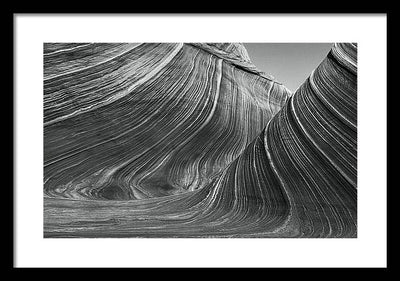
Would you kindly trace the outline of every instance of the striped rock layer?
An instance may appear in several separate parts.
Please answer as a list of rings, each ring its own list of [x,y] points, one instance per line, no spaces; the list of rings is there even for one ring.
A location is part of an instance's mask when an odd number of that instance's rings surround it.
[[[44,237],[357,237],[357,47],[353,44],[335,44],[325,59],[293,95],[285,87],[257,69],[251,62],[242,44],[44,44]]]

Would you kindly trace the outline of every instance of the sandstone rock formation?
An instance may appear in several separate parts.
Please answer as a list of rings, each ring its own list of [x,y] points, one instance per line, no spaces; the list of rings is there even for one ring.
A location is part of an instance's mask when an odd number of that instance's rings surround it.
[[[44,237],[356,237],[357,231],[357,49],[355,44],[335,44],[326,58],[297,91],[293,94],[271,76],[259,71],[251,61],[243,45],[222,43],[218,44],[56,44],[46,43],[44,50]]]

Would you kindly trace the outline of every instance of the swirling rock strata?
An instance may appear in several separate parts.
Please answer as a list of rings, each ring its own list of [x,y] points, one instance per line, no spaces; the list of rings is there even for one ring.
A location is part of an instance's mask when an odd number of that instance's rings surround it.
[[[283,86],[257,70],[240,44],[142,44],[133,47],[128,44],[94,46],[83,44],[78,46],[45,46],[45,69],[47,55],[74,53],[69,63],[64,59],[49,59],[45,71],[45,109],[44,237],[355,237],[357,233],[357,77],[356,44],[335,44],[326,58],[293,95]],[[86,55],[76,54],[76,47],[80,51],[90,48]],[[56,70],[60,63],[64,66],[58,75]],[[83,61],[84,56],[89,56],[87,66]]]
[[[142,44],[137,46],[130,44],[86,44],[62,51],[45,52],[44,112],[45,166],[45,192],[46,196],[80,199],[109,199],[132,200],[173,194],[201,188],[218,172],[239,155],[258,134],[270,119],[284,104],[290,93],[285,87],[278,83],[239,69],[229,61],[186,44]],[[55,53],[55,58],[46,58]]]

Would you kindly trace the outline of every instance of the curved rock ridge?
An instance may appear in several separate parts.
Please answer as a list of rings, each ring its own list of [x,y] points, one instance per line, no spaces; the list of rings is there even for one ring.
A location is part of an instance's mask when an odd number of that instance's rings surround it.
[[[191,45],[195,46],[204,50],[214,55],[219,57],[241,69],[253,73],[280,84],[273,76],[262,71],[261,71],[252,63],[247,51],[243,44],[239,43],[191,43]]]
[[[356,45],[350,44],[335,44],[326,58],[289,100],[287,104],[271,121],[267,126],[264,136],[269,159],[283,187],[291,199],[291,209],[298,222],[299,235],[307,237],[357,237],[357,231],[357,94]]]
[[[209,183],[190,192],[138,200],[75,200],[56,198],[45,198],[45,237],[357,237],[357,54],[357,46],[353,44],[334,44],[331,51],[294,95],[290,96],[285,104],[266,124],[263,130],[225,167],[211,177]],[[230,150],[231,145],[223,145],[224,149]]]
[[[163,196],[195,190],[203,187],[232,161],[251,143],[286,102],[291,93],[287,88],[280,84],[239,68],[226,57],[218,56],[190,44],[149,43],[143,44],[83,44],[77,45],[68,44],[64,47],[44,44],[44,190],[46,197],[94,200],[132,200]],[[226,44],[220,44],[218,50],[232,51],[233,56],[249,57],[243,46]]]

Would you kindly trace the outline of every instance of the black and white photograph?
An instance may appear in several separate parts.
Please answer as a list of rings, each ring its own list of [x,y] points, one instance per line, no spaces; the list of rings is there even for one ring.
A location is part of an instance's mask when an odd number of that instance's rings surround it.
[[[357,43],[310,44],[178,43],[43,43],[44,76],[44,237],[150,237],[230,237],[234,238],[261,237],[318,237],[357,237]],[[274,68],[290,84],[290,88],[275,77]],[[254,60],[248,50],[254,52]],[[302,83],[296,88],[295,81]]]

